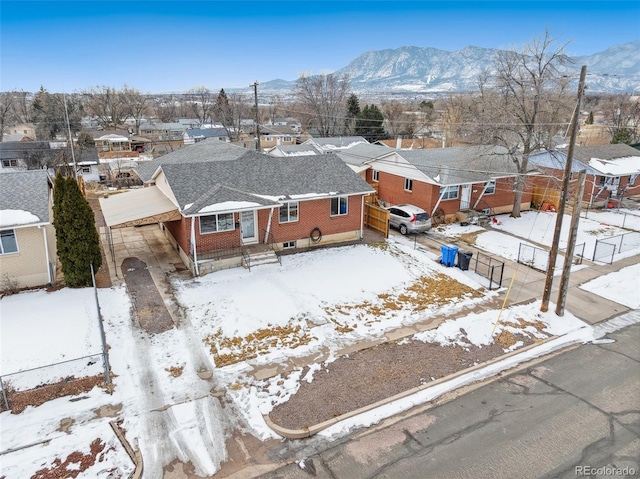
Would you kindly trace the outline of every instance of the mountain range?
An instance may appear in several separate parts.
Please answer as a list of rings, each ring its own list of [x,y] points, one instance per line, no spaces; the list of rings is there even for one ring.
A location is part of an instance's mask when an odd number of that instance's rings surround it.
[[[495,49],[470,46],[453,52],[426,47],[405,46],[399,48],[365,52],[344,67],[334,72],[336,76],[348,75],[351,81],[351,90],[357,94],[422,94],[459,93],[477,90],[477,79],[483,71],[492,71],[494,59],[499,50]],[[571,57],[572,63],[565,67],[564,75],[575,76],[576,86],[582,64],[587,66],[587,93],[625,93],[640,92],[640,40],[613,46],[601,52],[587,56]],[[278,94],[293,91],[296,81],[277,80],[261,83],[261,92]]]

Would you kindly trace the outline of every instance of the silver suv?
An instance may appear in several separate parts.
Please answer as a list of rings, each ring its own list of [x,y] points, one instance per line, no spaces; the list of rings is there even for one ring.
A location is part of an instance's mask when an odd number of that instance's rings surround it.
[[[397,205],[387,208],[390,214],[389,221],[389,225],[399,230],[401,234],[405,235],[408,233],[420,233],[428,231],[431,227],[431,220],[429,214],[419,207],[412,205],[405,204],[403,205]]]

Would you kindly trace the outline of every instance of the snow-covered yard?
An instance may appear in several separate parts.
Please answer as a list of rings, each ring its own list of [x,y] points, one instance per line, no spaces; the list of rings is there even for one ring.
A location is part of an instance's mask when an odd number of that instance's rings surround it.
[[[0,413],[1,451],[18,450],[2,456],[3,472],[7,479],[32,477],[36,471],[64,462],[75,451],[89,456],[91,442],[104,446],[94,464],[76,477],[126,477],[134,467],[108,425],[112,418],[97,412],[110,405],[122,419],[128,440],[139,447],[151,472],[174,459],[193,461],[197,474],[212,475],[226,458],[225,438],[237,428],[261,438],[276,437],[261,418],[277,403],[293,394],[302,380],[311,381],[319,360],[331,360],[345,347],[444,314],[454,318],[414,338],[443,344],[460,341],[462,328],[468,341],[479,346],[492,341],[492,330],[508,329],[516,317],[544,323],[546,332],[574,342],[593,339],[593,329],[568,312],[561,320],[552,313],[541,314],[537,304],[472,314],[469,310],[498,294],[487,291],[465,272],[438,264],[434,256],[413,247],[412,241],[402,238],[385,243],[318,250],[284,257],[282,266],[266,265],[251,270],[233,269],[190,280],[172,279],[177,299],[184,308],[186,325],[149,338],[136,324],[131,315],[131,303],[124,286],[98,290],[115,388],[111,395],[98,387],[78,398],[59,398],[18,414]],[[6,374],[100,351],[100,342],[93,289],[63,290],[52,292],[37,291],[2,298],[0,372]],[[371,424],[429,397],[425,391],[419,398],[410,399],[326,430],[325,435],[341,434],[354,426]],[[625,295],[610,297],[609,284],[632,285],[639,271],[635,266],[582,286],[595,294],[623,302]],[[172,412],[168,433],[181,448],[157,451],[151,445],[157,432],[152,426],[162,406]],[[293,357],[312,366],[304,378],[300,367],[287,366],[289,374],[259,380],[254,375],[256,369],[284,365]],[[223,409],[210,397],[211,384],[197,376],[202,363],[212,370],[216,390],[225,391],[229,405]],[[527,225],[545,232],[548,224],[527,214],[517,227],[504,220],[501,228],[528,231]],[[477,236],[500,235],[483,243],[491,253],[491,246],[511,244],[511,238],[496,229]],[[141,394],[152,383],[159,402],[152,403]],[[66,462],[68,471],[81,467],[78,453]],[[456,382],[450,388],[495,372],[491,370]],[[531,240],[543,244],[547,235],[531,233]],[[434,397],[447,389],[441,386],[428,393]],[[460,225],[450,225],[452,236],[460,233]],[[206,432],[199,418],[207,416]],[[211,436],[220,439],[214,444],[207,442]]]

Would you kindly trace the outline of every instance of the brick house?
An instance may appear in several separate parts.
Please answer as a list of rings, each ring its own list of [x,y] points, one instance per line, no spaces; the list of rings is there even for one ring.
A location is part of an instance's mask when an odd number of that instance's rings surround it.
[[[516,167],[505,148],[494,146],[473,146],[408,150],[392,149],[382,146],[365,144],[354,146],[337,154],[354,170],[359,173],[375,188],[382,203],[387,206],[406,203],[418,206],[433,215],[439,209],[445,215],[453,215],[460,211],[475,210],[493,214],[512,211],[514,199],[514,184],[518,175]],[[531,189],[526,181],[520,210],[528,210],[531,205]],[[533,175],[537,173],[533,168],[526,175]]]
[[[324,245],[362,239],[364,197],[374,191],[369,185],[350,170],[344,162],[334,155],[277,158],[216,140],[205,140],[149,162],[138,172],[148,188],[100,200],[108,228],[142,224],[145,216],[157,223],[158,217],[169,239],[194,275],[225,268],[243,265],[250,266],[255,255],[276,254],[285,250],[294,251]],[[116,220],[118,207],[129,210],[130,220]],[[141,205],[140,215],[136,216],[134,202]],[[156,211],[148,209],[144,204],[158,206]],[[156,199],[144,200],[145,195]]]
[[[609,144],[598,146],[575,146],[573,155],[570,184],[575,188],[577,180],[578,172],[582,170],[586,171],[585,189],[582,200],[590,206],[599,203],[607,205],[612,201],[616,204],[626,197],[640,194],[640,152],[631,146],[624,144]],[[545,179],[541,177],[535,181],[538,186],[552,190],[559,191],[561,187],[567,160],[567,148],[553,151],[544,151],[531,156],[529,162],[546,175]],[[555,181],[549,182],[546,178],[550,177]]]
[[[57,259],[55,232],[52,223],[51,185],[46,169],[9,172],[0,174],[0,189],[3,193],[0,197],[0,271],[2,275],[0,282],[1,289],[40,287],[54,283]]]

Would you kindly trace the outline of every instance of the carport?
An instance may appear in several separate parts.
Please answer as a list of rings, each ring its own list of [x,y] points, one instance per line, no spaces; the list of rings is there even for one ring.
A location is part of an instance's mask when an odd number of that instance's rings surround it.
[[[106,226],[105,230],[106,238],[112,260],[115,266],[115,256],[113,236],[113,230],[129,227],[141,226],[178,220],[182,217],[175,204],[166,196],[160,190],[156,185],[146,188],[127,190],[121,193],[105,196],[99,199]]]

